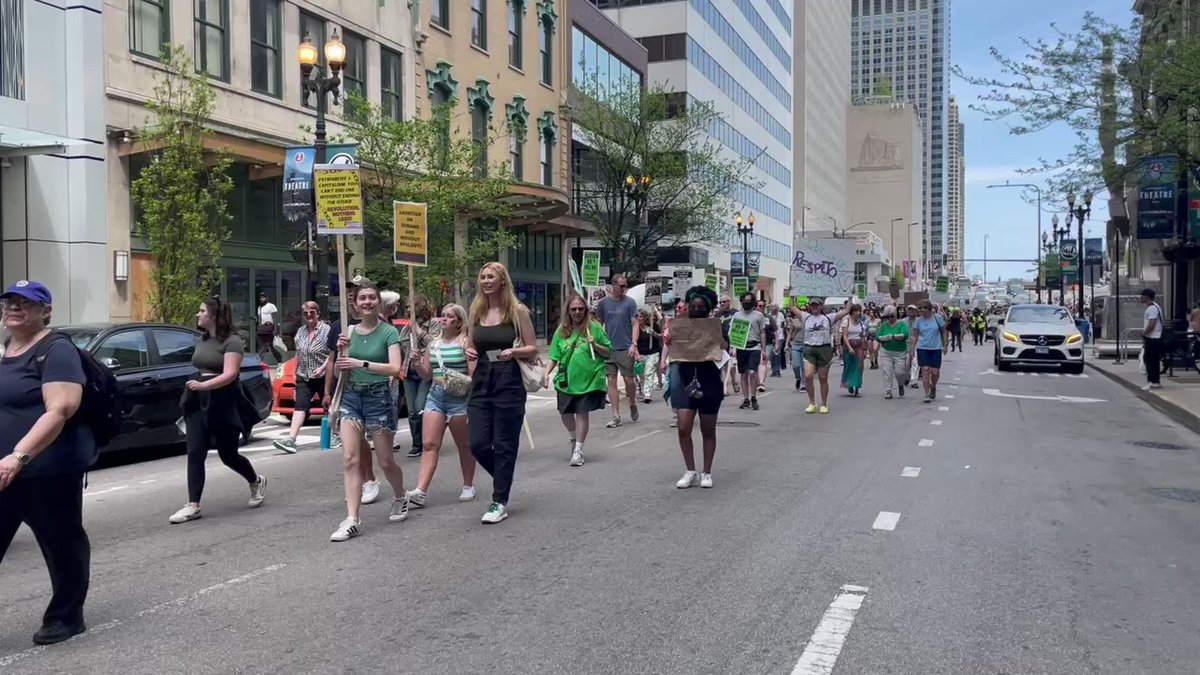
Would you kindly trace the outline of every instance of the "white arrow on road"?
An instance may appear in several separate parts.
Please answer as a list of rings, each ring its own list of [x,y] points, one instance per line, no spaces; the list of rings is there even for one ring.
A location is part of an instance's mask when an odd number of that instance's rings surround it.
[[[1067,396],[1063,395],[1053,396],[1044,396],[1017,394],[1010,394],[1004,393],[997,389],[982,389],[983,393],[992,396],[1022,399],[1041,400],[1074,403],[1086,403],[1105,402],[1107,400],[1084,397]]]

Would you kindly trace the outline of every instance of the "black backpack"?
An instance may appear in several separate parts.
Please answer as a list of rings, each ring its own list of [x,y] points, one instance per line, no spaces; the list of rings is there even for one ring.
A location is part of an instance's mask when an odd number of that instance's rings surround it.
[[[84,424],[91,429],[97,448],[102,448],[112,441],[120,431],[121,410],[116,377],[110,369],[97,361],[91,353],[76,347],[70,337],[62,333],[52,332],[35,347],[35,358],[40,374],[45,359],[52,344],[57,341],[64,341],[78,351],[85,379],[80,406],[70,421]]]

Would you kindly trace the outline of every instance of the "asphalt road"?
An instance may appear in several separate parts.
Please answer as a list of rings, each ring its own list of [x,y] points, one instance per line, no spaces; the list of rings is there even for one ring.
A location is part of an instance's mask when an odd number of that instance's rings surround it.
[[[479,524],[491,481],[481,471],[477,501],[460,505],[457,463],[448,447],[427,508],[400,524],[388,525],[386,499],[364,510],[365,535],[342,545],[327,541],[343,514],[339,453],[306,451],[292,457],[254,450],[251,458],[270,481],[265,507],[248,511],[244,483],[212,458],[203,520],[170,526],[166,518],[185,501],[183,459],[174,457],[94,471],[86,500],[86,521],[94,546],[88,633],[51,649],[30,647],[49,590],[38,548],[23,529],[0,570],[0,672],[29,673],[826,673],[1087,673],[1196,673],[1200,651],[1200,504],[1180,500],[1200,496],[1200,440],[1103,378],[991,372],[990,346],[949,356],[938,401],[882,400],[879,371],[869,371],[863,399],[834,396],[831,414],[806,416],[789,379],[773,380],[760,412],[744,412],[727,402],[712,490],[673,488],[683,468],[662,402],[644,409],[642,422],[607,431],[598,416],[583,468],[569,468],[565,437],[548,396],[530,403],[536,447],[521,454],[509,520],[495,527]]]

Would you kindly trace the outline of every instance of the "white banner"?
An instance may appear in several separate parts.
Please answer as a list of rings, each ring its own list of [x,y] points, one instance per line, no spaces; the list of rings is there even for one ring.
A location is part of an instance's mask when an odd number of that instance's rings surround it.
[[[794,256],[790,270],[791,292],[793,296],[840,297],[853,295],[855,291],[854,276],[854,260],[856,253],[856,244],[855,240],[797,237],[794,242]]]

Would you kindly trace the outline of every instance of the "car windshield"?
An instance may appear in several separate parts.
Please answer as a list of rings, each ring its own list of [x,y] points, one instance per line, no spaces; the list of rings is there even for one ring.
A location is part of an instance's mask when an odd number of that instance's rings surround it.
[[[76,347],[87,350],[102,330],[98,328],[72,327],[58,329],[58,331],[69,336]]]
[[[1012,309],[1006,323],[1011,324],[1033,323],[1050,324],[1070,324],[1071,320],[1067,309],[1060,307],[1042,306],[1040,307],[1017,307]]]

